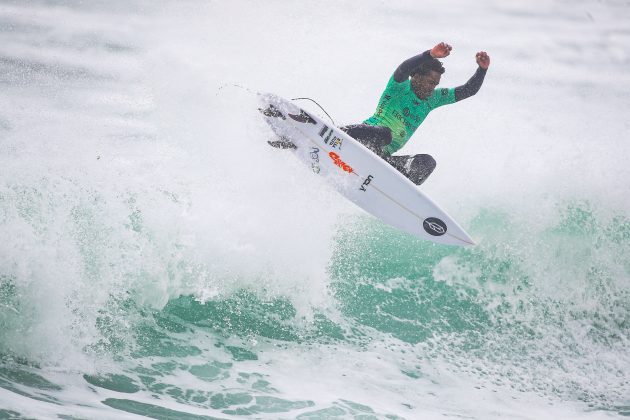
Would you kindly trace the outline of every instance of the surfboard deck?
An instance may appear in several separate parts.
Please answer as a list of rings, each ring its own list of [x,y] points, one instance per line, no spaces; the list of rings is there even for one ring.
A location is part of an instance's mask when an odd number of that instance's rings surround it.
[[[473,241],[463,228],[414,184],[389,164],[360,143],[330,123],[325,122],[317,116],[300,108],[293,103],[273,94],[258,94],[261,105],[260,110],[266,122],[280,139],[286,139],[296,146],[290,150],[315,173],[321,176],[334,186],[340,193],[366,211],[388,224],[412,235],[441,244],[465,246],[475,245]]]

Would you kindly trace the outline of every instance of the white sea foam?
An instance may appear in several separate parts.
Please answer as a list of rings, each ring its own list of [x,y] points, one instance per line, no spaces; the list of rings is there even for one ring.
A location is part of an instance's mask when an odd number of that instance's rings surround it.
[[[626,216],[630,204],[627,123],[630,49],[627,4],[614,1],[477,2],[474,6],[462,0],[434,3],[362,1],[360,5],[323,0],[298,3],[238,1],[229,3],[202,2],[4,3],[0,5],[0,53],[3,85],[0,124],[0,280],[14,287],[0,307],[0,350],[41,363],[52,381],[67,387],[58,396],[69,405],[84,403],[93,408],[64,407],[64,413],[106,418],[111,412],[98,404],[115,393],[100,389],[93,395],[77,373],[114,368],[85,354],[102,336],[97,320],[108,314],[120,340],[129,342],[136,312],[116,312],[127,297],[140,307],[158,309],[180,294],[192,294],[202,301],[223,298],[245,288],[263,299],[285,296],[297,310],[296,324],[312,319],[314,310],[325,313],[345,328],[356,327],[339,313],[328,288],[337,232],[356,210],[284,153],[267,147],[270,133],[256,117],[254,97],[232,83],[289,97],[310,96],[319,101],[339,124],[356,123],[371,115],[389,74],[404,59],[443,40],[454,44],[442,85],[453,86],[465,82],[475,69],[474,52],[487,50],[493,64],[478,96],[432,114],[403,152],[433,154],[439,166],[423,189],[465,226],[474,224],[483,209],[506,219],[499,229],[484,225],[477,230],[480,258],[517,257],[513,270],[531,281],[528,292],[514,292],[514,285],[480,281],[482,272],[459,255],[449,255],[434,268],[434,279],[485,295],[489,314],[504,302],[531,304],[535,296],[572,305],[574,311],[595,311],[628,287],[627,246],[587,235],[565,247],[562,236],[544,236],[562,223],[563,211],[574,203],[587,202],[596,221],[615,231],[614,217]],[[512,366],[526,392],[514,391],[501,380],[503,358],[467,360],[454,352],[428,361],[424,353],[449,348],[448,342],[411,345],[367,328],[368,346],[291,345],[282,350],[266,342],[256,346],[260,360],[245,362],[238,368],[264,374],[286,399],[312,399],[320,409],[346,400],[368,405],[380,416],[391,413],[410,418],[461,415],[477,418],[598,418],[607,416],[546,395],[540,368]],[[615,347],[588,344],[575,359],[562,360],[548,387],[571,381],[594,392],[624,381],[612,378],[611,365],[627,376],[628,358]],[[564,349],[557,329],[544,325],[544,311],[513,313],[513,318],[537,327],[542,349],[525,361],[546,357],[545,348]],[[0,406],[42,419],[54,412],[49,405],[0,389]],[[578,320],[564,324],[567,336],[579,343],[588,328]],[[606,266],[609,283],[589,287],[588,273]],[[410,280],[397,278],[376,287],[388,293],[409,286]],[[171,382],[203,389],[193,376],[172,376]],[[498,343],[505,355],[511,336]],[[152,402],[150,395],[134,395],[137,401]],[[207,356],[220,358],[220,351],[209,350]]]

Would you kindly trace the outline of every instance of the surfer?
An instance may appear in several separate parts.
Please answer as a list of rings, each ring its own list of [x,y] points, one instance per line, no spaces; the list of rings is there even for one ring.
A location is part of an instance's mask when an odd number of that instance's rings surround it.
[[[441,42],[432,48],[403,62],[394,72],[381,96],[375,113],[361,124],[349,125],[340,129],[366,146],[393,166],[417,185],[422,184],[437,166],[432,156],[425,154],[393,156],[393,154],[403,147],[431,111],[439,107],[460,101],[476,94],[481,86],[490,63],[490,58],[486,52],[481,51],[476,54],[477,69],[475,73],[464,85],[453,88],[436,89],[445,70],[438,58],[447,57],[453,48],[448,44]]]

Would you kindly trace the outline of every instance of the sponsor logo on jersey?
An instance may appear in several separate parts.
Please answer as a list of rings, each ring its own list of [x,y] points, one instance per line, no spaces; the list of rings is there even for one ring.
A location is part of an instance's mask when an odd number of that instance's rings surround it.
[[[441,95],[443,96],[447,96],[448,94],[448,88],[442,88],[441,91]]]
[[[446,224],[442,220],[432,217],[428,217],[423,222],[423,227],[426,232],[433,236],[441,236],[445,234],[447,230]]]
[[[410,109],[407,107],[406,106],[403,110],[403,113],[405,117],[412,119],[416,122],[419,123],[422,121],[420,117],[411,113]]]
[[[308,123],[316,125],[318,123],[311,116],[304,111],[300,109],[300,115],[288,114],[290,118],[291,118],[296,121],[303,123]]]
[[[392,110],[394,111],[392,113],[395,118],[401,122],[408,128],[412,129],[413,128],[410,122],[406,120],[402,114],[396,110]]]
[[[360,187],[360,190],[365,192],[366,191],[366,187],[369,185],[373,178],[373,176],[371,175],[367,175],[369,176],[365,179]]]
[[[329,155],[333,161],[335,165],[342,169],[344,171],[349,173],[353,173],[353,171],[352,167],[351,167],[341,160],[340,156],[334,152],[329,152]]]

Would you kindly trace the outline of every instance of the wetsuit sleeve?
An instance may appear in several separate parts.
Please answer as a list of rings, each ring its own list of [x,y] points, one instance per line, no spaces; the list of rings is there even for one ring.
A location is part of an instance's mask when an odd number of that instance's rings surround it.
[[[406,81],[410,76],[413,70],[431,59],[430,50],[427,51],[406,60],[400,64],[394,73],[393,77],[396,82],[399,83]]]
[[[468,80],[466,84],[459,86],[454,89],[455,97],[455,101],[460,101],[476,94],[479,90],[482,84],[486,74],[487,70],[480,67],[478,67],[474,75]]]

